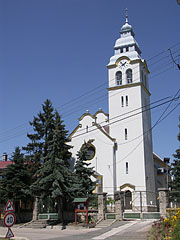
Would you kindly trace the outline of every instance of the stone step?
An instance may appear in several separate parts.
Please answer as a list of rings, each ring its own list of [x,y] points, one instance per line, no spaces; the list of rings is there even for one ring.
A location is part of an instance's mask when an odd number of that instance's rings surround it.
[[[21,227],[25,228],[44,228],[48,225],[47,222],[48,221],[40,220],[36,220],[32,221],[28,223],[27,223]]]
[[[108,220],[104,220],[97,224],[96,227],[97,228],[104,228],[112,225],[115,221],[114,219],[106,219]]]

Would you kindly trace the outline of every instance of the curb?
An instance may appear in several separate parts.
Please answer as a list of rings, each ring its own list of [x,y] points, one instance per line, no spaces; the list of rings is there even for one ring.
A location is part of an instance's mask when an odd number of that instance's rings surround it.
[[[9,239],[16,240],[31,240],[25,237],[13,237]],[[4,235],[0,235],[0,237],[5,238],[5,236]]]

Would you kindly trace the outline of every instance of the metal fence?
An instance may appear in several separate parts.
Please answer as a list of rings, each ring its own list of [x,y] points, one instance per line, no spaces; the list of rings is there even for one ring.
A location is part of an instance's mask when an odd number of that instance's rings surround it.
[[[169,205],[168,203],[168,208],[176,208],[180,207],[180,191],[169,191],[168,197]]]
[[[143,212],[155,212],[159,211],[159,202],[158,193],[154,192],[146,191],[126,191],[122,192],[119,192],[119,198],[121,199],[121,203],[123,207],[123,211]],[[115,202],[114,195],[112,194],[108,194],[107,197],[107,212],[114,212],[115,210]]]

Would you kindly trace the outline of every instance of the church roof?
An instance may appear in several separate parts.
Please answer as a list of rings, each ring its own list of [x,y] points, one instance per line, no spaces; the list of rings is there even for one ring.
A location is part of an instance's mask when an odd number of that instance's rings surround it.
[[[106,122],[108,122],[108,119],[109,115],[105,113],[102,109],[100,109],[93,115],[87,111],[87,112],[82,115],[79,119],[80,123],[79,124],[73,131],[69,136],[68,139],[71,140],[76,132],[81,128],[82,128],[81,120],[87,116],[89,116],[94,120],[96,120],[92,122],[92,125],[96,127],[99,130],[107,137],[112,141],[115,142],[116,140],[116,139],[111,137],[109,134],[109,126],[108,124],[101,126],[101,124],[96,122],[97,118],[97,115],[101,113],[105,116],[107,117]]]

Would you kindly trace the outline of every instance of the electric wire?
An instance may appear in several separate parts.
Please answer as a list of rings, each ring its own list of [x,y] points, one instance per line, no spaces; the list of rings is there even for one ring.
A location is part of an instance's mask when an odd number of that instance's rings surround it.
[[[24,126],[25,124],[26,123],[22,124],[10,130],[8,130],[0,134],[1,138],[3,134],[8,134],[6,133],[17,129],[20,127]],[[63,105],[65,106],[76,99],[78,99],[83,96],[86,96],[87,94],[87,91],[86,93],[85,93],[79,97],[76,97],[75,99],[68,102],[60,106],[64,106]],[[103,84],[108,84],[106,83],[108,82],[104,83],[89,91],[88,92],[90,92],[90,93],[99,88],[103,86],[105,85]],[[161,55],[163,53],[169,51],[167,50],[164,51],[149,59],[149,61],[150,61],[156,57]],[[180,43],[175,44],[177,45],[173,45],[173,46],[169,48],[172,48],[178,45],[179,44],[180,44]],[[18,134],[18,136],[20,136],[19,131],[18,133],[14,133],[14,134]],[[15,136],[16,135],[13,135],[13,139]],[[112,79],[112,80],[116,80],[114,79],[116,78]],[[69,113],[67,116],[70,115]],[[25,133],[24,131],[22,134]],[[74,110],[73,114],[75,112]],[[161,73],[163,73],[162,71]],[[155,77],[154,75],[153,77]],[[106,93],[105,95],[107,95]],[[26,130],[27,132],[27,129]]]
[[[170,115],[180,104],[180,102],[168,113],[163,117],[163,116],[168,109],[172,103],[172,101],[171,101],[163,112],[158,119],[154,125],[146,132],[142,135],[142,136],[152,131],[156,126]],[[145,139],[142,139],[137,145],[137,146],[130,151],[126,156],[117,162],[115,163],[117,164],[121,162],[131,155],[140,145],[143,141]],[[174,100],[180,91],[180,89],[179,89],[174,96]],[[114,166],[112,165],[114,164],[110,165],[110,166]],[[178,98],[180,97],[179,95]]]
[[[178,97],[174,98],[163,103],[157,105],[150,108],[145,109],[137,113],[135,113],[126,117],[119,119],[113,122],[108,123],[107,126],[114,124],[118,122],[122,121],[131,117],[133,117],[146,111],[148,111],[152,109],[156,108],[163,105],[175,100],[178,100],[180,97],[179,95]],[[81,136],[85,134],[87,134],[87,132],[73,136],[72,137],[71,139]],[[97,128],[95,129],[89,130],[88,133],[93,131],[97,131],[98,130]]]
[[[128,114],[131,113],[132,113],[138,110],[145,108],[149,106],[165,100],[169,98],[173,98],[169,96],[158,100],[151,103],[138,108],[132,110],[122,114],[116,116],[111,118],[112,119],[108,119],[108,121],[115,119]],[[82,128],[79,130],[75,132],[77,133],[85,130],[87,128]],[[107,121],[102,121],[98,124],[100,125],[104,123],[107,123]],[[93,128],[93,126],[89,126],[89,130],[91,128]]]

